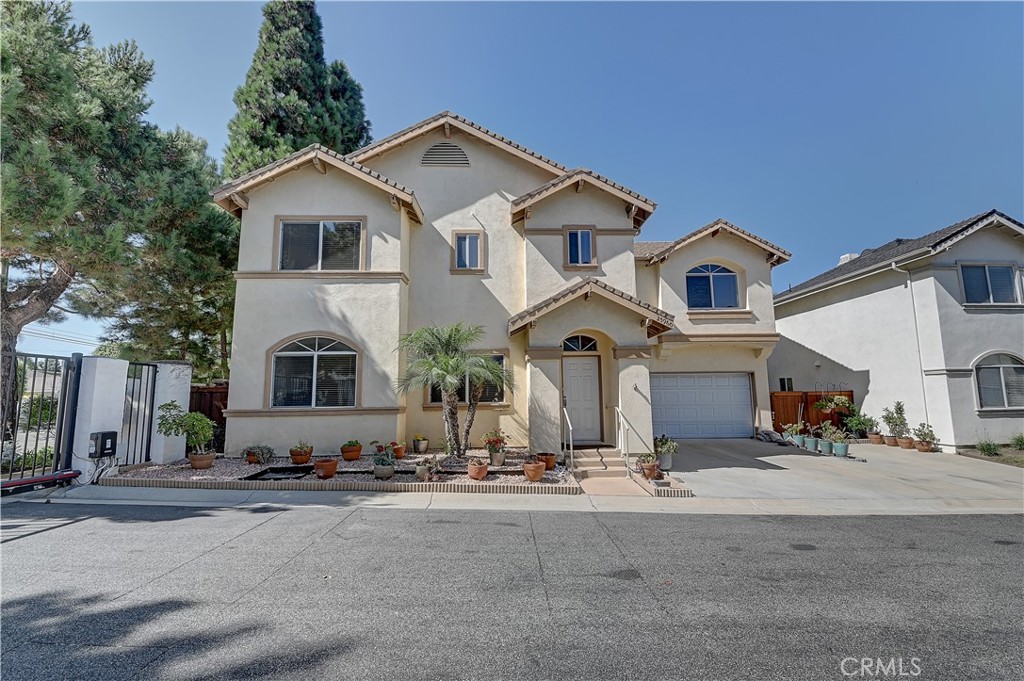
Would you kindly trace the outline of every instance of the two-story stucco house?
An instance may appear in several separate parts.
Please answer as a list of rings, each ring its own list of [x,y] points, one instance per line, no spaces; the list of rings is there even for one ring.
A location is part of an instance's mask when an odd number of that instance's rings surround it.
[[[214,192],[216,202],[242,219],[227,427],[227,451],[260,441],[282,449],[302,437],[327,454],[347,439],[410,439],[415,432],[442,441],[439,396],[431,393],[400,395],[393,388],[404,361],[396,349],[402,335],[427,324],[482,323],[487,335],[479,348],[514,370],[515,390],[490,390],[477,416],[473,437],[498,426],[535,451],[559,451],[566,428],[563,404],[577,444],[616,443],[622,419],[630,422],[633,451],[643,451],[661,431],[677,437],[746,437],[771,424],[766,360],[776,342],[770,271],[791,254],[722,220],[670,242],[637,242],[637,235],[656,207],[653,201],[587,169],[571,170],[453,113],[443,112],[344,157],[316,144],[228,183]]]
[[[879,247],[843,257],[840,265],[777,295],[775,302],[777,325],[782,338],[768,363],[773,389],[812,390],[843,387],[852,390],[866,412],[877,417],[897,400],[904,401],[911,427],[928,421],[945,448],[972,444],[985,439],[1003,443],[1024,430],[1024,225],[994,209],[914,239],[896,239]]]

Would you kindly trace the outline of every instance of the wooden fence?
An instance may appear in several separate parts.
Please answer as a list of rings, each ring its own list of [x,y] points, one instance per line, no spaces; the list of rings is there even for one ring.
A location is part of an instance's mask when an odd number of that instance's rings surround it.
[[[827,421],[839,425],[839,421],[842,415],[836,412],[826,414],[815,408],[814,404],[826,397],[835,396],[843,396],[853,402],[855,397],[852,391],[819,391],[809,392],[790,391],[786,392],[774,392],[770,394],[773,417],[773,428],[781,433],[784,425],[794,423],[801,419],[814,428]],[[800,410],[802,405],[802,415]]]

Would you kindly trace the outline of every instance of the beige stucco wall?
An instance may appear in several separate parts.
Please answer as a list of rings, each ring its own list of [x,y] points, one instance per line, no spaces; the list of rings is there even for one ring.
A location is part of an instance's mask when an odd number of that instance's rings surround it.
[[[812,390],[823,382],[841,383],[853,389],[866,412],[876,417],[896,400],[904,401],[911,427],[928,419],[943,445],[969,445],[984,437],[1003,442],[1022,429],[1024,410],[979,412],[973,368],[979,358],[996,351],[1024,356],[1024,306],[985,307],[964,305],[958,263],[1005,263],[1017,266],[1020,289],[1020,268],[1024,268],[1024,244],[1001,231],[987,229],[968,237],[941,254],[912,263],[913,297],[906,273],[888,271],[776,306],[777,326],[783,337],[768,363],[773,387],[781,376],[793,377],[795,390]]]
[[[659,292],[656,304],[664,310],[676,316],[676,328],[683,333],[775,333],[771,280],[771,268],[766,261],[765,251],[749,242],[722,231],[715,237],[707,236],[676,251],[669,259],[658,265],[644,269],[656,270],[660,280]],[[750,310],[752,317],[738,320],[725,318],[707,319],[689,318],[686,291],[686,273],[693,267],[707,263],[719,264],[735,271],[739,278],[740,310]]]

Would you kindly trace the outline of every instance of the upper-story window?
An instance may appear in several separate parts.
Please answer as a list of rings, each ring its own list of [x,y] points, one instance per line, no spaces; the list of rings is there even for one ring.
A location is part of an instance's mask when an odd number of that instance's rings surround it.
[[[566,264],[573,266],[587,266],[596,264],[596,256],[594,250],[594,239],[593,230],[589,229],[569,228],[566,232]]]
[[[281,225],[279,266],[281,270],[360,270],[363,224],[360,220],[282,220]]]
[[[1014,267],[1006,265],[961,265],[961,273],[964,286],[965,303],[1017,303]]]
[[[706,264],[690,269],[686,275],[687,302],[688,308],[701,308],[714,309],[739,307],[739,292],[738,277],[736,273],[723,266],[712,264]]]
[[[482,232],[476,231],[467,231],[463,232],[455,231],[453,235],[451,269],[453,273],[464,272],[483,272],[485,265],[484,236]]]
[[[462,148],[455,144],[450,142],[440,142],[429,147],[424,153],[421,159],[421,166],[447,166],[466,167],[471,166],[466,152]]]
[[[1011,355],[999,353],[987,356],[978,362],[975,368],[975,374],[979,398],[980,409],[1024,408],[1024,361]]]
[[[273,377],[271,407],[353,407],[356,402],[356,384],[357,354],[354,349],[336,339],[325,337],[308,337],[287,343],[273,354]]]

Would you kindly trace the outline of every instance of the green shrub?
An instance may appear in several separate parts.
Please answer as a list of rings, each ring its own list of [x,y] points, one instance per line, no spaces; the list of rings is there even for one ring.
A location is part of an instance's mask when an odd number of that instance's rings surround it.
[[[975,447],[981,453],[987,456],[995,456],[999,455],[999,446],[993,441],[985,439],[978,442]]]
[[[23,402],[20,418],[20,424],[22,428],[45,428],[56,423],[58,411],[58,397],[48,395],[35,395]]]
[[[35,469],[36,473],[48,472],[53,462],[54,454],[54,449],[48,446],[33,453],[32,452],[17,456],[12,460],[5,457],[0,464],[0,472],[4,473],[19,472],[23,470],[29,472]]]
[[[1020,451],[1024,451],[1024,433],[1019,433],[1012,436],[1010,442],[1011,446],[1016,450]]]
[[[160,434],[168,437],[185,435],[187,447],[197,454],[202,455],[207,453],[206,446],[213,437],[216,424],[202,413],[196,412],[184,412],[177,402],[172,400],[159,406],[158,425],[157,429]]]

